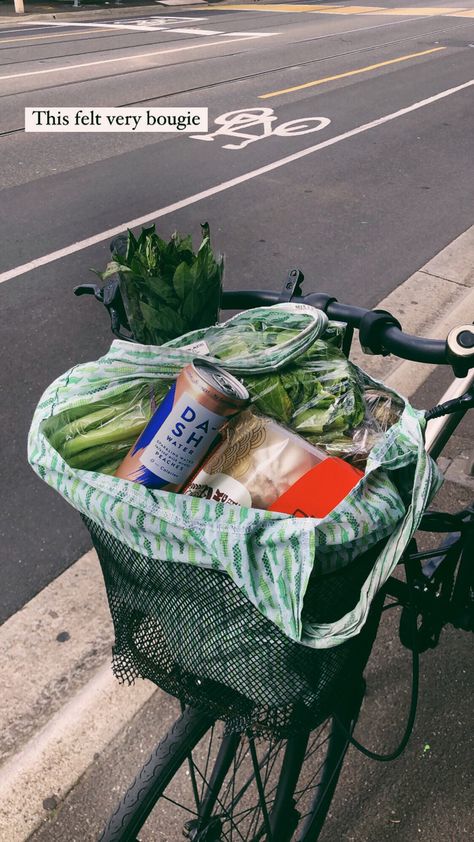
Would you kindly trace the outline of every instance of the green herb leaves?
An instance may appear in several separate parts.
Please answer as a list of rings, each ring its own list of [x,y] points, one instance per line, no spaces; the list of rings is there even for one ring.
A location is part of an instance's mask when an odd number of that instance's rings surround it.
[[[196,255],[193,251],[192,238],[175,233],[167,243],[157,235],[154,226],[143,228],[137,239],[129,230],[125,249],[114,251],[113,258],[103,273],[97,273],[104,280],[116,272],[120,281],[120,289],[130,327],[136,341],[148,344],[161,344],[189,331],[214,324],[217,320],[222,289],[223,257],[215,258],[211,248],[209,224],[205,223],[201,226],[202,232],[202,242]]]

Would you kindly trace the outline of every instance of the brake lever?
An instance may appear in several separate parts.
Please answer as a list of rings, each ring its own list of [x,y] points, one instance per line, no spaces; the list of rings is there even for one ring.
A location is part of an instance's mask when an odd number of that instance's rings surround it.
[[[126,335],[121,332],[121,326],[130,332],[130,330],[120,290],[119,280],[117,276],[113,276],[101,287],[94,284],[84,284],[79,286],[74,289],[74,294],[78,296],[85,295],[93,295],[101,303],[105,306],[109,314],[111,323],[111,329],[114,335],[121,339],[130,340],[131,337]]]
[[[280,294],[279,301],[283,303],[290,302],[294,296],[302,296],[302,286],[304,279],[304,274],[298,268],[292,268],[289,272]]]
[[[95,298],[102,303],[104,302],[103,293],[103,289],[95,284],[83,284],[74,288],[73,292],[76,296],[89,295],[94,295]]]
[[[425,417],[427,421],[447,415],[459,412],[464,412],[474,407],[474,387],[473,387],[459,397],[440,404],[425,413]]]

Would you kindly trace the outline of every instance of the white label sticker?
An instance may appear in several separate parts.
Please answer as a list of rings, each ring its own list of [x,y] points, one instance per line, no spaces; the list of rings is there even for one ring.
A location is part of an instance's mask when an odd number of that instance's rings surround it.
[[[200,356],[205,356],[210,355],[210,350],[207,344],[204,340],[199,340],[195,342],[185,346],[181,346],[179,350],[186,350],[194,353]]]
[[[252,507],[252,499],[250,493],[244,485],[234,478],[224,474],[220,473],[209,475],[205,470],[201,470],[193,479],[185,491],[185,493],[223,503],[240,505],[248,507]]]

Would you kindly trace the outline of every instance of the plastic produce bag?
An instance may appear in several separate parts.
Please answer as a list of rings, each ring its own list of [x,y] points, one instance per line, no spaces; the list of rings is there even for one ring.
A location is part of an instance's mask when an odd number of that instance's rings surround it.
[[[257,410],[285,424],[312,443],[324,449],[329,455],[344,458],[359,469],[364,467],[371,449],[392,424],[398,420],[404,407],[403,401],[381,385],[371,387],[364,379],[363,373],[346,358],[338,346],[339,333],[336,329],[331,342],[324,339],[316,340],[308,351],[299,357],[296,363],[265,376],[255,375],[245,377],[244,381],[254,399]],[[333,325],[329,322],[328,333]]]
[[[47,428],[51,443],[71,467],[113,474],[139,436],[154,412],[164,398],[180,367],[171,363],[167,376],[161,371],[155,374],[161,379],[149,384],[137,384],[114,395],[109,390],[102,398],[65,410],[51,422]],[[311,307],[289,304],[282,307],[260,308],[250,311],[241,322],[235,318],[221,326],[206,330],[206,341],[188,341],[196,338],[196,332],[180,337],[179,342],[187,344],[186,362],[197,355],[209,354],[210,349],[229,354],[229,343],[233,350],[240,347],[241,353],[237,364],[244,366],[255,365],[256,353],[258,357],[257,368],[264,372],[282,364],[286,355],[293,356],[303,347],[307,346],[327,328],[327,318],[322,312]],[[227,336],[227,325],[232,341]]]
[[[103,473],[71,467],[53,444],[62,413],[86,413],[110,400],[119,402],[130,390],[162,385],[177,375],[180,369],[196,356],[196,351],[179,349],[174,342],[167,346],[145,346],[115,341],[104,358],[77,366],[56,380],[44,393],[34,415],[29,437],[29,461],[38,474],[84,515],[106,528],[108,532],[154,564],[156,560],[209,567],[226,573],[260,612],[291,639],[316,648],[333,647],[358,634],[366,620],[372,600],[397,563],[419,523],[421,516],[440,481],[435,466],[425,452],[423,438],[424,417],[398,396],[404,407],[399,421],[382,434],[369,454],[365,475],[340,504],[323,518],[301,518],[150,489]],[[286,342],[266,344],[265,334],[278,331],[278,324],[286,331],[301,319],[302,309],[292,304],[270,308],[258,308],[261,327],[254,330],[255,343],[246,355],[226,359],[225,368],[248,377],[283,370],[289,365],[300,365],[305,372],[308,359],[304,357],[327,326],[324,314],[308,307],[301,331]],[[335,622],[315,624],[303,619],[303,603],[309,580],[351,564],[359,555],[389,536],[363,585],[355,607]],[[202,331],[179,340],[183,346],[206,340],[212,352],[212,338]],[[364,387],[384,388],[358,369],[352,367]],[[242,324],[249,325],[249,313],[242,315]]]
[[[356,434],[359,430],[381,433],[381,429],[366,412],[364,397],[364,382],[358,369],[349,361],[335,344],[322,340],[316,340],[308,351],[299,357],[296,363],[286,366],[283,370],[263,376],[255,375],[245,378],[245,383],[255,401],[256,409],[287,425],[310,442],[327,450],[328,454],[341,456],[362,465],[364,460],[360,455],[361,443]],[[368,452],[364,451],[365,460]]]
[[[278,370],[300,355],[314,343],[328,328],[328,317],[321,311],[306,304],[284,303],[266,307],[259,307],[240,313],[221,324],[204,330],[191,332],[167,343],[166,347],[192,350],[198,355],[210,355],[231,372],[246,373],[266,373]]]
[[[363,391],[363,398],[365,405],[365,411],[363,419],[359,425],[350,431],[349,435],[338,437],[330,436],[328,441],[321,441],[321,445],[329,454],[342,457],[358,468],[364,468],[370,452],[384,433],[400,419],[404,406],[403,401],[382,386],[374,387],[366,384]]]
[[[242,313],[222,324],[203,331],[196,331],[167,343],[167,347],[189,347],[199,354],[210,354],[230,371],[239,371],[258,411],[289,427],[315,445],[319,445],[332,455],[340,455],[360,465],[365,464],[368,453],[361,438],[362,432],[380,433],[383,429],[366,411],[363,393],[364,383],[356,367],[346,358],[341,349],[345,326],[335,322],[326,322],[324,339],[315,338],[308,344],[308,334],[312,328],[307,323],[307,305],[281,304],[270,308],[273,312],[271,323],[266,321],[269,308],[259,308]],[[272,365],[262,364],[266,360],[274,360]],[[372,436],[370,446],[376,442]],[[290,365],[295,358],[297,363]]]
[[[108,474],[114,473],[148,422],[167,392],[170,382],[163,381],[153,385],[142,384],[121,393],[115,398],[109,397],[70,409],[66,409],[46,425],[52,446],[56,449],[72,468],[97,471]]]

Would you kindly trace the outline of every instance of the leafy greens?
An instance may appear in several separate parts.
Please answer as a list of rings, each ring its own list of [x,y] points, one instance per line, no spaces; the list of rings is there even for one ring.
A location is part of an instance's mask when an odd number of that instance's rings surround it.
[[[107,266],[105,272],[96,274],[104,280],[117,273],[121,292],[130,328],[135,341],[146,344],[161,344],[192,330],[209,326],[217,322],[222,288],[223,258],[214,256],[211,246],[209,225],[205,222],[202,226],[202,239],[198,252],[194,254],[191,236],[183,236],[177,233],[173,234],[169,242],[162,240],[155,231],[155,226],[144,228],[137,239],[129,230],[125,250],[117,247],[113,254],[113,259]]]

